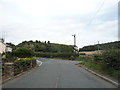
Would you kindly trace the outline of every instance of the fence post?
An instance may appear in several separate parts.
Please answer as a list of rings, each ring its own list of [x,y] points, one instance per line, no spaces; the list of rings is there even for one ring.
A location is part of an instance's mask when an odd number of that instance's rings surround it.
[[[5,63],[4,66],[4,73],[3,71],[4,75],[3,77],[6,77],[3,79],[7,80],[5,79],[12,78],[14,75],[14,64],[12,63]]]
[[[31,69],[32,67],[32,59],[31,61]]]

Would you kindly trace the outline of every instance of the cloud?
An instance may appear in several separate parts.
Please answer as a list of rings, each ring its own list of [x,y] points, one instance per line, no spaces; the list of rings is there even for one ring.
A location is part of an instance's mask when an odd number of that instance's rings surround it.
[[[104,0],[9,0],[11,1],[5,0],[1,0],[0,3],[0,12],[2,12],[2,14],[0,14],[0,20],[1,18],[0,25],[0,32],[2,32],[1,36],[5,37],[5,38],[7,42],[11,42],[15,44],[17,44],[23,41],[24,40],[33,40],[50,41],[56,43],[70,44],[71,46],[73,43],[73,39],[72,34],[76,33],[77,37],[77,44],[80,48],[81,47],[85,45],[88,45],[97,43],[98,39],[101,43],[104,42],[114,41],[118,39],[117,30],[117,26],[118,28],[117,21],[117,7],[115,6],[118,1],[119,0],[105,0],[104,6],[101,9],[97,14],[93,21],[88,26],[88,24],[93,18],[96,13],[96,12],[100,7]]]

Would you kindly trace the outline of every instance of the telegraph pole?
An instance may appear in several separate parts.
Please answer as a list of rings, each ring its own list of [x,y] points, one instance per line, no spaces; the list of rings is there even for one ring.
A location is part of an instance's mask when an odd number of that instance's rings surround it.
[[[76,34],[75,34],[71,36],[75,37],[74,38],[74,55],[76,51]]]
[[[99,40],[98,42],[98,55],[99,53]]]
[[[74,38],[74,48],[76,45],[76,34],[72,35]]]

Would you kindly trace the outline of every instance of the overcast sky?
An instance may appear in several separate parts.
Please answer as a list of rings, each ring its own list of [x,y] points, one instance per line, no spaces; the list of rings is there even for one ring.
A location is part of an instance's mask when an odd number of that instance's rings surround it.
[[[88,45],[96,44],[99,40],[101,42],[99,43],[104,43],[118,40],[118,1],[120,0],[0,0],[0,36],[5,38],[6,42],[11,42],[15,44],[21,43],[22,41],[27,40],[33,40],[48,41],[48,40],[53,43],[59,43],[64,44],[73,45],[73,38],[72,34],[76,34],[77,41],[77,45],[78,47],[82,47]]]

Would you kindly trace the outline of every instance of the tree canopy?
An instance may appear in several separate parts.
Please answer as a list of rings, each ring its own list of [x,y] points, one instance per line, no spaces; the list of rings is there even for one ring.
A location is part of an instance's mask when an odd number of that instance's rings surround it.
[[[99,50],[112,49],[120,49],[120,44],[119,46],[120,42],[120,41],[116,41],[115,42],[105,43],[103,44],[99,44]],[[92,45],[84,46],[84,47],[79,49],[79,51],[93,51],[98,50],[98,44],[94,45]]]
[[[35,42],[31,41],[24,41],[16,46],[16,48],[23,47],[31,49],[36,52],[48,52],[57,53],[61,53],[66,52],[73,53],[74,49],[74,46],[70,45],[58,44],[54,43],[50,43],[50,41],[46,42],[47,41],[43,42],[36,40]]]
[[[30,49],[23,47],[19,47],[21,48],[18,48],[12,52],[12,55],[18,57],[22,58],[31,57],[34,55],[34,52]]]

